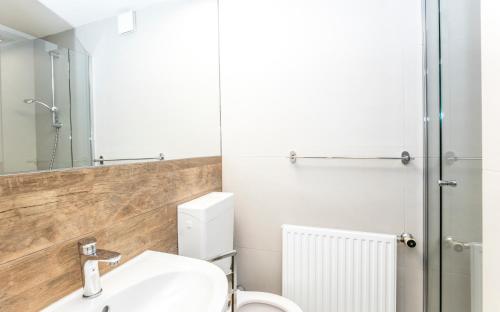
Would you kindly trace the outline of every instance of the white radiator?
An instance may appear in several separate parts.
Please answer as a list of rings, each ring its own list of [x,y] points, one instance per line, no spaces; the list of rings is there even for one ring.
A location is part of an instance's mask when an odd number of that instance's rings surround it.
[[[397,235],[389,235],[287,225],[283,225],[283,295],[297,303],[306,312],[396,312]]]

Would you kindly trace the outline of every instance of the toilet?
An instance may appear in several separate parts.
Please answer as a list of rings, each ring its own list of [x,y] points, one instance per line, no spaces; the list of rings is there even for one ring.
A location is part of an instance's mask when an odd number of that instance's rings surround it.
[[[262,292],[244,291],[237,291],[237,312],[302,312],[298,305],[286,298],[274,294]]]
[[[234,196],[232,193],[220,192],[213,192],[178,206],[178,243],[179,255],[201,259],[211,259],[223,253],[233,250],[234,216]],[[298,305],[286,298],[271,293],[248,291],[236,291],[237,312],[302,312]],[[230,272],[230,267],[231,259],[225,259],[214,263],[220,267],[226,274]]]

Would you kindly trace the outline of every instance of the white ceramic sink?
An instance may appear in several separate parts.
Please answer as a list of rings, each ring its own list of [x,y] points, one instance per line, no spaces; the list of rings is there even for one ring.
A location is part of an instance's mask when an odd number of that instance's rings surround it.
[[[136,312],[159,311],[172,312],[221,312],[225,310],[228,288],[226,276],[220,268],[210,263],[203,261],[160,252],[146,251],[113,271],[101,277],[103,291],[100,296],[92,299],[83,299],[81,289],[61,299],[42,311],[87,312]]]

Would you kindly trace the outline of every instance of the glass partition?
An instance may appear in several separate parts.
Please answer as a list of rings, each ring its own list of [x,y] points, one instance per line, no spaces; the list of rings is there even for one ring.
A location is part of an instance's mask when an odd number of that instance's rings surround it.
[[[481,47],[480,24],[480,0],[441,0],[428,2],[427,23],[428,28],[427,51],[429,72],[427,97],[429,122],[428,131],[428,265],[428,303],[429,311],[456,312],[481,312],[482,288],[482,194],[481,98]]]

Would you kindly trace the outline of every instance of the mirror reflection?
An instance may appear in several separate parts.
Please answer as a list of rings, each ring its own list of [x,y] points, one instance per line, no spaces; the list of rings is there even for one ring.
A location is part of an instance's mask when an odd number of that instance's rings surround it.
[[[1,114],[0,173],[10,173],[41,170],[49,170],[80,166],[88,166],[92,164],[90,115],[89,56],[40,39],[33,39],[28,36],[3,27],[0,31],[0,81],[1,87],[0,96]]]
[[[186,3],[174,1],[130,1],[126,7],[94,5],[90,2],[67,13],[59,1],[33,1],[28,10],[10,10],[15,16],[0,15],[0,174],[48,170],[163,159],[176,159],[220,155],[220,114],[218,40],[218,17],[217,0],[189,3],[189,10],[185,9]],[[11,9],[22,4],[13,2],[7,5]]]

